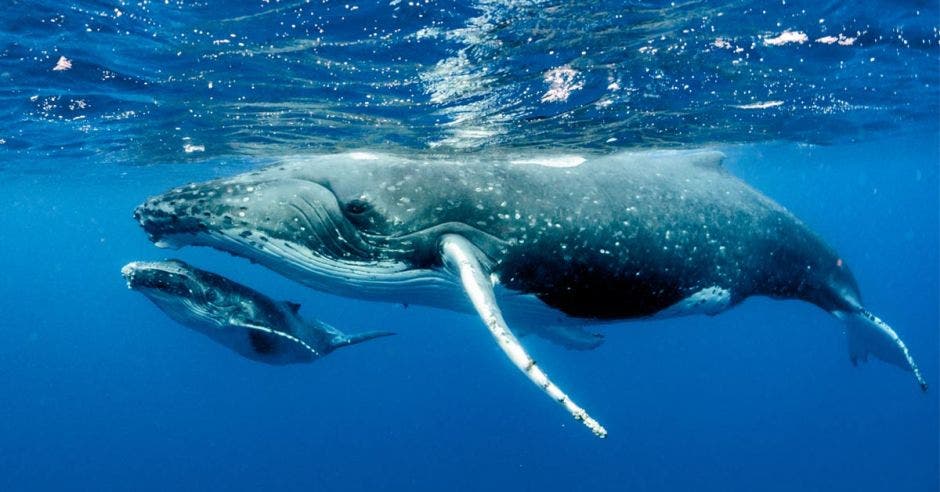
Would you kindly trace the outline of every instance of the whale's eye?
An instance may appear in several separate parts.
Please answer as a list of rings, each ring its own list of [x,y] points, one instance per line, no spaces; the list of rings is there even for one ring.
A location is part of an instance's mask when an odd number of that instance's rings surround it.
[[[345,207],[345,211],[351,215],[359,215],[363,214],[367,212],[371,209],[371,204],[363,199],[355,199],[348,202]]]

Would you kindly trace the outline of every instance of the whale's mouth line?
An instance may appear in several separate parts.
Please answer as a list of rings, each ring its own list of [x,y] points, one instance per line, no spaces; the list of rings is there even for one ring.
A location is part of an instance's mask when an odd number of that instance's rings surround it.
[[[354,231],[358,240],[374,252],[366,256],[353,253],[345,256],[326,246],[324,252],[293,241],[271,237],[264,241],[257,241],[257,230],[245,228],[187,230],[180,233],[163,234],[154,244],[159,247],[177,249],[190,245],[211,248],[261,264],[274,271],[316,290],[337,295],[375,301],[412,304],[429,304],[462,305],[461,301],[450,298],[459,290],[452,275],[443,269],[438,250],[439,237],[449,233],[463,234],[477,244],[488,262],[498,256],[498,250],[509,244],[477,228],[461,222],[446,222],[396,236],[372,234],[359,230]],[[321,231],[333,230],[336,236],[342,235],[338,228],[325,225],[325,217],[312,221],[304,214],[306,226],[319,225]],[[319,238],[330,233],[311,231]],[[409,257],[412,261],[398,260]]]
[[[416,297],[440,291],[442,287],[451,287],[454,281],[442,271],[432,268],[416,268],[404,262],[395,260],[337,260],[295,243],[274,239],[267,241],[260,248],[256,242],[253,246],[236,231],[221,232],[208,230],[202,233],[165,236],[156,246],[178,248],[188,245],[211,248],[256,262],[314,289],[333,294],[356,298],[390,302],[418,303]]]

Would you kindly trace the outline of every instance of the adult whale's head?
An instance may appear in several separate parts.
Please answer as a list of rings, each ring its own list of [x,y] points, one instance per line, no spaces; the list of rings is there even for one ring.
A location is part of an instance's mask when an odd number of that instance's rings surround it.
[[[441,263],[436,243],[442,234],[457,232],[471,237],[483,249],[498,248],[499,241],[468,225],[466,206],[448,198],[457,184],[440,182],[444,174],[435,172],[435,166],[422,166],[393,156],[359,153],[286,159],[279,165],[225,179],[187,185],[150,198],[133,213],[156,246],[175,248],[188,245],[209,246],[248,258],[309,285],[338,293],[369,297],[369,289],[381,289],[391,282],[438,278],[431,268]]]

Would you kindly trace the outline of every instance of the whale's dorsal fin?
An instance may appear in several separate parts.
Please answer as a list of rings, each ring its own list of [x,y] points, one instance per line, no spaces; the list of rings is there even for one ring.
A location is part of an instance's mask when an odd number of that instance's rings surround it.
[[[282,305],[287,308],[289,312],[296,314],[298,314],[301,304],[296,302],[290,301],[282,301]]]
[[[601,424],[588,415],[586,411],[571,400],[569,396],[552,382],[531,357],[507,325],[498,306],[492,283],[479,258],[480,252],[472,243],[462,236],[454,234],[445,234],[441,240],[442,259],[447,268],[458,277],[469,299],[500,347],[513,363],[535,384],[561,405],[577,420],[581,421],[599,437],[606,437],[607,432]]]
[[[691,164],[702,168],[722,172],[727,172],[726,168],[723,165],[723,163],[725,156],[722,152],[716,151],[695,151],[689,153],[688,157]]]

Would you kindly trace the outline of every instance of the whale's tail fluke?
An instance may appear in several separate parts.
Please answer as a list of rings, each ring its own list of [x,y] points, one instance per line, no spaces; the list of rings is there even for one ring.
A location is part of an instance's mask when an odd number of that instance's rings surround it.
[[[335,338],[332,343],[333,349],[343,347],[382,337],[394,335],[394,332],[380,331],[373,331],[364,333],[348,335],[344,334]]]
[[[835,315],[846,322],[846,332],[850,359],[854,366],[861,362],[866,362],[870,354],[884,361],[912,372],[921,389],[926,392],[928,386],[905,344],[893,329],[886,323],[862,307],[851,312],[841,311],[834,311]]]
[[[332,352],[337,349],[357,344],[374,339],[393,335],[396,333],[385,331],[372,331],[354,334],[348,334],[335,328],[331,325],[316,319],[308,319],[301,329],[303,332],[301,336],[306,342],[324,354]]]

